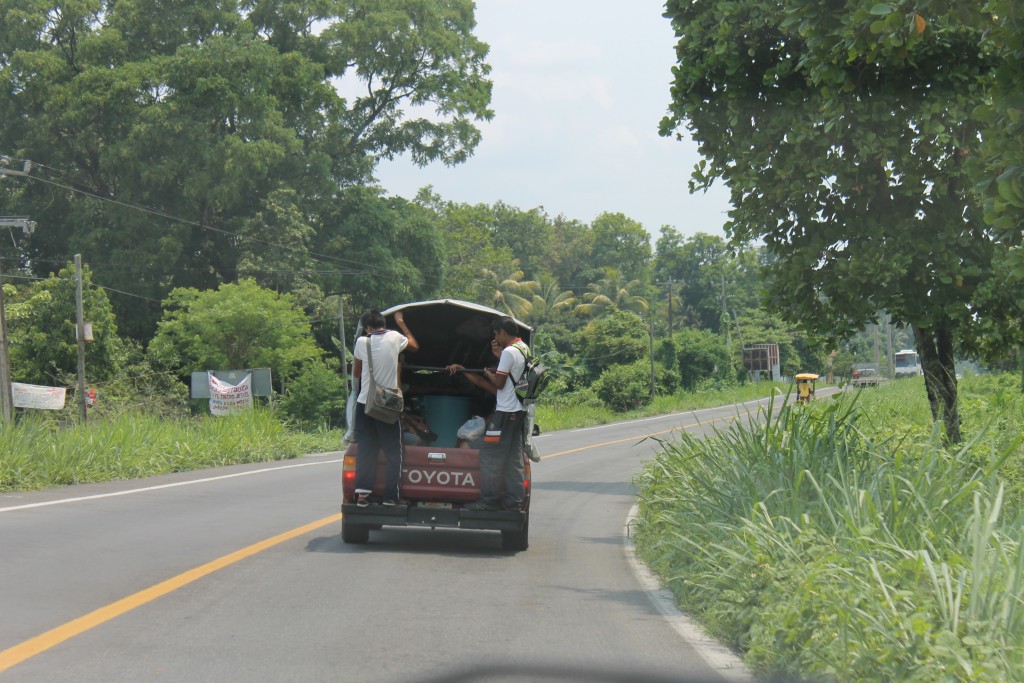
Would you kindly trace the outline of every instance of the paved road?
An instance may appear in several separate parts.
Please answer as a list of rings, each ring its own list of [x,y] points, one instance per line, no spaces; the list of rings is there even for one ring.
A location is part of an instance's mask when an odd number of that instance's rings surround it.
[[[530,550],[520,553],[503,552],[497,532],[389,528],[373,533],[367,546],[344,545],[340,538],[338,454],[34,493],[0,495],[0,681],[190,681],[284,681],[627,680],[736,681],[735,672],[719,672],[671,626],[631,569],[623,541],[623,527],[635,499],[631,479],[657,446],[648,436],[667,438],[679,428],[697,432],[738,415],[735,407],[543,435],[538,442],[544,460],[535,466]],[[460,677],[471,668],[487,674],[480,677]]]

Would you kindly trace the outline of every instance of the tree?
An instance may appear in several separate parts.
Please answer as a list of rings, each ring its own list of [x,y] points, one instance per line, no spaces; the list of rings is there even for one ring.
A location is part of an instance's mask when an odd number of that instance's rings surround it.
[[[644,313],[650,308],[645,298],[633,293],[643,285],[636,279],[626,282],[621,271],[612,267],[605,267],[603,271],[604,277],[588,286],[589,291],[582,295],[583,303],[577,304],[574,310],[579,314],[590,317],[598,316],[609,310],[631,311],[635,313]]]
[[[572,312],[577,300],[573,292],[569,290],[562,290],[557,281],[549,275],[542,275],[532,281],[533,294],[530,299],[530,308],[524,320],[532,325],[562,321],[566,312]]]
[[[674,334],[671,340],[663,343],[659,348],[658,358],[668,367],[676,370],[679,374],[682,388],[688,391],[696,390],[701,381],[715,378],[730,381],[736,377],[732,367],[732,360],[729,356],[723,338],[719,335],[707,330],[686,329]]]
[[[599,270],[593,262],[593,252],[595,239],[593,231],[587,224],[577,220],[572,220],[560,215],[552,221],[552,233],[550,246],[547,252],[544,269],[564,286],[574,290],[582,289],[586,284],[594,281],[599,275]]]
[[[627,365],[648,356],[649,338],[646,325],[642,318],[631,312],[614,309],[591,321],[577,333],[575,347],[579,356],[578,360],[587,368],[592,378],[596,378],[606,369],[614,365]]]
[[[158,303],[174,285],[208,289],[235,278],[239,263],[258,249],[276,250],[297,260],[309,259],[302,242],[291,242],[291,230],[276,234],[259,227],[257,213],[269,211],[263,200],[278,191],[293,191],[300,213],[288,225],[306,224],[319,233],[334,226],[325,222],[341,188],[368,182],[379,159],[407,153],[418,163],[464,161],[480,141],[476,122],[491,118],[486,45],[473,37],[474,7],[472,0],[406,0],[396,3],[362,0],[225,3],[209,0],[168,5],[150,0],[0,0],[0,150],[45,164],[26,179],[16,213],[29,214],[47,229],[37,231],[21,260],[36,269],[83,252],[108,286],[137,296],[117,295],[112,299],[126,334],[148,339],[160,314]]]
[[[72,384],[77,376],[78,364],[75,267],[70,263],[57,274],[36,282],[11,297],[7,312],[12,381],[34,384],[62,386]],[[114,314],[105,290],[93,284],[93,271],[86,265],[82,267],[84,320],[92,324],[93,341],[87,344],[86,355],[87,375],[90,381],[104,381],[114,378],[125,359],[126,347],[118,335]]]
[[[481,273],[482,280],[480,284],[480,298],[496,308],[506,311],[509,315],[521,319],[527,316],[531,309],[531,297],[538,286],[536,282],[526,280],[523,272],[519,268],[518,260],[513,260],[500,270],[484,269]]]
[[[492,240],[491,226],[492,208],[485,204],[474,205],[445,201],[429,187],[420,190],[414,202],[434,212],[436,216],[436,224],[445,228],[440,231],[444,257],[444,278],[440,291],[441,295],[460,299],[473,300],[478,299],[482,272],[500,270],[501,263],[511,263],[515,257],[511,251],[495,246]]]
[[[316,232],[297,205],[298,197],[294,190],[283,189],[272,192],[262,201],[263,209],[244,222],[241,232],[245,238],[239,251],[238,274],[240,278],[250,277],[262,286],[281,293],[290,292],[306,310],[313,311],[324,297],[317,283],[317,265],[309,252],[309,245]],[[288,249],[279,249],[278,242],[289,245]]]
[[[276,382],[298,375],[309,363],[320,361],[321,353],[314,343],[305,314],[296,307],[294,299],[288,294],[279,294],[261,287],[252,279],[244,279],[235,284],[226,284],[217,289],[202,292],[193,288],[175,288],[164,303],[166,310],[148,350],[151,357],[162,366],[178,369],[184,377],[194,371],[238,369],[269,367]]]
[[[647,275],[651,257],[650,237],[640,222],[627,218],[624,214],[606,212],[598,216],[591,224],[594,238],[592,257],[595,264],[600,267],[613,267],[622,271],[626,279],[631,280],[636,279],[641,280]]]
[[[985,4],[986,13],[974,18],[985,28],[990,28],[987,42],[1002,59],[994,75],[989,99],[981,108],[983,142],[981,155],[975,159],[978,166],[973,170],[985,199],[985,219],[992,224],[1000,241],[1007,246],[1008,273],[1018,285],[1024,278],[1024,146],[1021,142],[1024,136],[1024,21],[1019,4],[1014,0],[991,0]]]
[[[531,273],[538,272],[544,265],[551,241],[552,233],[551,223],[541,209],[537,208],[526,211],[518,209],[499,201],[491,207],[492,215],[490,223],[491,244],[512,254],[518,261],[522,270]]]
[[[912,326],[926,373],[926,386],[934,417],[943,420],[949,441],[960,441],[954,349],[977,347],[977,320],[987,314],[975,305],[978,288],[992,275],[993,235],[983,222],[964,161],[978,150],[980,125],[973,112],[982,101],[993,63],[980,43],[981,32],[960,23],[950,3],[945,13],[926,18],[915,13],[912,2],[832,4],[808,0],[720,0],[706,3],[670,2],[667,11],[680,38],[670,114],[662,121],[662,133],[669,135],[685,124],[699,144],[703,159],[695,170],[691,188],[705,188],[717,178],[729,183],[734,208],[726,231],[738,242],[761,239],[770,258],[766,266],[770,305],[815,332],[836,339],[848,336],[886,309],[897,322]]]
[[[674,293],[673,318],[681,321],[685,319],[699,327],[717,332],[720,328],[723,310],[743,310],[758,305],[763,289],[758,276],[757,249],[736,249],[720,237],[699,232],[686,239],[676,229],[666,226],[657,241],[654,272],[658,285],[667,292],[670,286]]]
[[[383,197],[379,188],[367,187],[348,188],[323,216],[324,226],[314,243],[316,252],[334,265],[321,279],[322,290],[337,289],[339,282],[355,306],[353,313],[370,307],[383,309],[396,303],[429,298],[439,290],[444,276],[444,265],[442,241],[436,214],[429,209],[399,197]]]

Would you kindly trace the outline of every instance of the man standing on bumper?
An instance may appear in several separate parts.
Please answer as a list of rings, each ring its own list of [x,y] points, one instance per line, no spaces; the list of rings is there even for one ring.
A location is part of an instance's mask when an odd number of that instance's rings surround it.
[[[383,315],[377,309],[369,309],[362,315],[360,323],[365,335],[356,340],[353,353],[355,358],[353,374],[361,382],[355,410],[355,434],[357,446],[357,458],[355,491],[358,505],[367,506],[376,479],[378,452],[383,449],[387,462],[383,505],[394,505],[398,503],[403,449],[400,422],[386,423],[364,414],[368,397],[369,377],[363,377],[367,359],[367,344],[372,344],[374,384],[381,387],[398,388],[400,379],[398,362],[399,354],[407,349],[413,352],[418,350],[418,344],[405,323],[402,312],[395,313],[394,321],[404,334],[387,329]]]
[[[526,413],[522,404],[515,394],[515,382],[509,377],[522,377],[529,349],[518,335],[518,324],[510,317],[503,317],[493,321],[494,340],[501,352],[496,370],[485,369],[483,375],[496,389],[496,409],[487,426],[480,454],[481,500],[465,507],[472,510],[518,509],[525,497],[524,480],[525,476],[522,449]],[[522,352],[512,348],[512,343],[520,347]]]

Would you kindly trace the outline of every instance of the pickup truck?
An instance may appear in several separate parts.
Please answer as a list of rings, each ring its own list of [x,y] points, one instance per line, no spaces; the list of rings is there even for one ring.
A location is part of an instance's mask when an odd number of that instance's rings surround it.
[[[880,383],[881,375],[878,366],[866,365],[855,365],[852,372],[852,377],[851,384],[855,387],[876,386]]]
[[[394,314],[401,311],[408,327],[419,343],[419,351],[404,353],[401,360],[401,380],[406,408],[401,421],[404,441],[399,505],[385,506],[379,503],[385,484],[385,455],[378,457],[378,476],[369,507],[355,505],[356,434],[349,433],[342,471],[342,540],[346,543],[367,543],[370,532],[388,526],[471,529],[500,531],[504,550],[522,551],[527,549],[531,492],[531,463],[525,452],[534,444],[524,444],[525,500],[518,510],[478,511],[464,507],[480,498],[479,442],[467,437],[464,426],[487,417],[494,409],[496,397],[458,375],[453,376],[444,369],[455,362],[472,372],[495,366],[497,362],[491,351],[492,321],[506,314],[485,306],[450,298],[397,305],[382,312],[390,329],[395,329]],[[357,386],[353,386],[348,402],[348,425],[353,425]],[[521,338],[529,345],[532,341],[532,328],[516,320]]]

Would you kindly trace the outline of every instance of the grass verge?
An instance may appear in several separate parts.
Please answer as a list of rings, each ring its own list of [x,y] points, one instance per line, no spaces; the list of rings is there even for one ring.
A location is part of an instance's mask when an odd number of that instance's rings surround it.
[[[287,429],[269,410],[255,409],[224,417],[191,419],[170,419],[140,414],[125,414],[70,429],[61,429],[52,420],[24,418],[14,426],[0,431],[0,491],[35,490],[71,484],[146,477],[159,474],[235,464],[292,458],[307,453],[339,448],[340,434],[335,432],[302,433]]]
[[[784,406],[776,419],[766,410],[760,422],[734,424],[702,442],[685,433],[665,446],[637,478],[641,508],[636,533],[639,553],[662,578],[680,603],[720,639],[742,650],[752,669],[770,675],[844,681],[1020,681],[1024,672],[1024,559],[1019,477],[1024,426],[1019,390],[1012,401],[1004,378],[964,381],[962,408],[968,442],[948,450],[920,406],[924,387],[904,382],[806,406]]]

